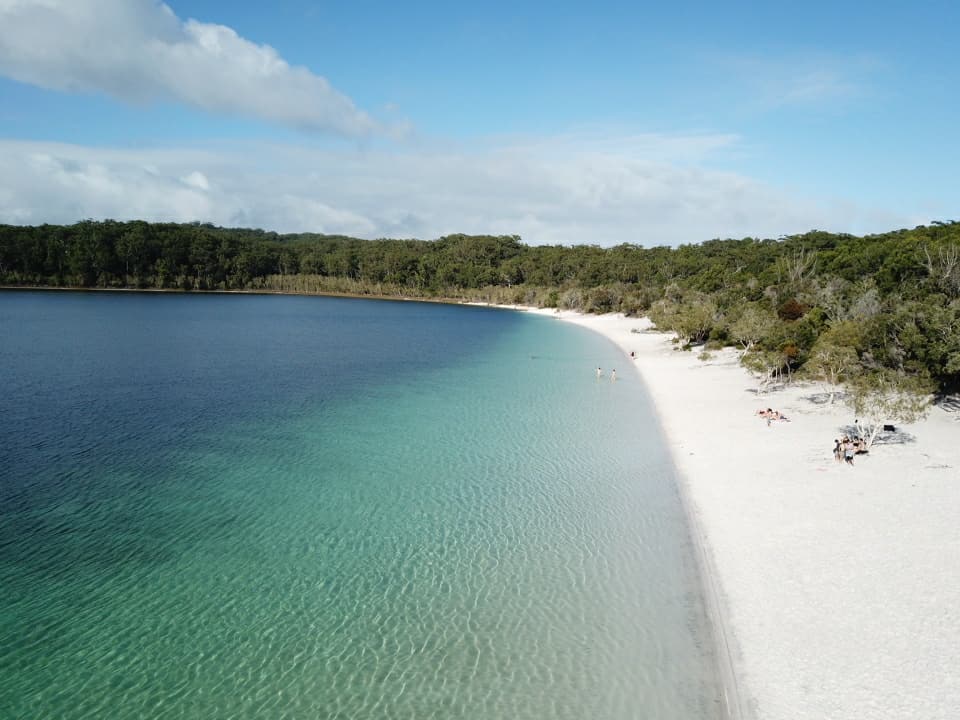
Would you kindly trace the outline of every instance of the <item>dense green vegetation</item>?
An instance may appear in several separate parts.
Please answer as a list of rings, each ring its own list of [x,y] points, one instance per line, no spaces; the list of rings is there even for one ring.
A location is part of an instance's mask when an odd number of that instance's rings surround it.
[[[661,328],[677,331],[683,344],[735,344],[744,350],[744,362],[765,378],[804,373],[825,383],[854,385],[859,378],[879,378],[915,389],[960,389],[960,222],[944,223],[864,237],[815,231],[778,240],[719,240],[677,247],[525,246],[517,236],[449,236],[434,240],[373,240],[313,234],[280,235],[259,230],[230,229],[198,224],[151,224],[143,222],[87,221],[68,226],[0,226],[0,284],[29,286],[168,288],[188,291],[237,289],[480,300],[562,307],[590,312],[648,313]]]

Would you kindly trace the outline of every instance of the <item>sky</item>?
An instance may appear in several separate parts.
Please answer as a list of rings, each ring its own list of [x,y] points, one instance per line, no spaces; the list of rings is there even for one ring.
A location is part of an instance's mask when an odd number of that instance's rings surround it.
[[[960,217],[960,42],[960,4],[954,0],[791,2],[499,2],[480,3],[277,0],[272,3],[195,0],[0,0],[0,224],[71,223],[84,218],[212,223],[287,232],[343,233],[359,237],[435,238],[452,232],[519,235],[527,244],[674,245],[728,237],[780,237],[814,229],[865,234]]]

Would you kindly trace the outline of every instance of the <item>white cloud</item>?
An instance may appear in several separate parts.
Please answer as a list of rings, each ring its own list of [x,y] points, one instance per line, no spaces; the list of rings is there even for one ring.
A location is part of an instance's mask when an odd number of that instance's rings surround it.
[[[198,171],[193,171],[181,178],[181,182],[191,187],[206,191],[210,189],[210,185],[206,176],[202,173]]]
[[[704,163],[737,141],[729,136],[628,136],[571,135],[528,142],[518,138],[477,149],[444,148],[390,153],[320,150],[288,145],[248,145],[219,151],[102,149],[60,144],[0,140],[0,223],[66,223],[89,217],[100,218],[212,222],[220,225],[257,227],[284,232],[306,231],[349,234],[361,237],[435,237],[453,232],[519,234],[530,244],[674,244],[720,237],[772,237],[818,228],[861,233],[912,225],[925,219],[860,205],[847,198],[818,200],[801,198],[739,174],[705,168]]]
[[[771,56],[748,53],[719,53],[706,58],[704,66],[713,79],[712,85],[729,103],[734,97],[744,96],[742,101],[756,109],[837,107],[869,95],[874,75],[883,67],[877,58],[865,55],[845,55],[841,53],[793,51]]]
[[[331,132],[350,137],[362,137],[383,129],[322,77],[305,68],[291,66],[271,47],[250,42],[226,26],[179,19],[168,6],[157,0],[0,0],[0,74],[47,89],[105,93],[124,101],[137,103],[170,99],[212,112],[252,117],[300,129]]]
[[[818,68],[799,72],[792,76],[786,84],[778,89],[776,93],[783,104],[800,104],[828,102],[840,99],[848,99],[856,96],[862,91],[858,85],[835,70],[824,68]],[[774,91],[770,88],[769,93],[774,96]]]

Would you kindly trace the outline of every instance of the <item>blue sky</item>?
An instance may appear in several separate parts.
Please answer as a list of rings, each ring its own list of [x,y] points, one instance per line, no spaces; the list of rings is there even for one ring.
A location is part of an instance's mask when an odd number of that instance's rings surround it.
[[[673,244],[730,236],[776,236],[816,228],[865,233],[960,216],[958,108],[960,3],[720,3],[556,2],[549,3],[327,2],[230,3],[217,0],[0,0],[0,223],[70,222],[85,217],[197,220],[287,231],[345,232],[362,236],[436,236],[450,232],[520,234],[528,243]]]

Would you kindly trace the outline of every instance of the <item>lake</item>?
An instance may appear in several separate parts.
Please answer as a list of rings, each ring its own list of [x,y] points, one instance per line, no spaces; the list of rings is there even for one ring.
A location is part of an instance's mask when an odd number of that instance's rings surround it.
[[[570,718],[718,718],[718,684],[693,552],[672,466],[644,386],[620,351],[598,335],[548,318],[486,308],[317,297],[0,291],[0,716],[12,718]],[[596,366],[621,368],[616,383],[595,377]]]

